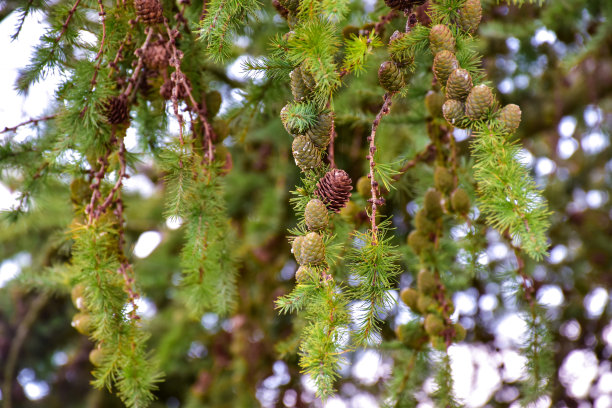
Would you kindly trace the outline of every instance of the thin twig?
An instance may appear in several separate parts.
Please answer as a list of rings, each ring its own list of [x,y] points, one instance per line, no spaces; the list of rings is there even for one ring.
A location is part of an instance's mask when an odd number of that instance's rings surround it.
[[[137,81],[143,66],[143,57],[150,42],[151,38],[153,34],[153,28],[148,26],[147,31],[147,35],[145,40],[143,44],[140,48],[135,51],[135,53],[138,57],[137,64],[131,76],[128,81],[128,85],[123,93],[124,96],[129,97]]]
[[[97,62],[91,82],[91,90],[96,85],[98,73],[100,68],[103,57],[103,52],[106,40],[106,15],[102,1],[103,0],[98,0],[98,4],[100,9],[99,15],[101,19],[102,29],[102,38],[100,42],[100,46],[95,58]]]
[[[56,114],[52,114],[54,115],[50,115],[39,118],[33,118],[26,121],[18,124],[12,127],[5,127],[2,131],[1,129],[0,134],[8,132],[12,132],[16,131],[19,127],[25,126],[31,124],[37,125],[39,121],[40,122],[45,121],[53,119],[58,115]]]
[[[52,58],[54,54],[57,49],[59,42],[66,32],[69,24],[79,5],[81,1],[82,0],[77,0],[69,12],[67,19],[65,21],[62,26],[62,30],[61,30],[59,35],[55,38],[54,43],[54,47],[51,51],[49,58],[50,59]]]
[[[398,181],[402,175],[410,169],[414,167],[421,162],[427,162],[433,159],[436,152],[436,148],[434,144],[430,143],[419,153],[412,159],[407,162],[399,169],[397,174],[393,175],[392,178],[394,181]]]

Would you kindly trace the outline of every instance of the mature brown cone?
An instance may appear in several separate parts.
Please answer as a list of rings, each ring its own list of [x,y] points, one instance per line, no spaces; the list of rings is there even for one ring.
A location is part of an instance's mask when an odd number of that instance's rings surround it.
[[[341,208],[343,208],[350,199],[352,187],[352,181],[348,175],[344,170],[334,169],[326,173],[319,181],[315,193],[326,205],[328,209],[335,212],[339,212]]]
[[[143,60],[146,66],[151,69],[159,69],[167,67],[169,64],[169,59],[170,55],[166,48],[164,41],[156,41],[156,42],[149,44],[145,51],[143,55]]]
[[[169,100],[172,98],[173,89],[174,83],[168,78],[160,88],[160,93],[164,99]],[[187,98],[187,93],[183,85],[178,87],[178,99],[183,100]],[[192,86],[189,79],[185,77],[185,82],[188,87]]]
[[[417,6],[424,4],[427,0],[385,0],[385,3],[389,8],[397,10],[404,10]]]
[[[129,111],[126,97],[122,95],[119,96],[111,97],[104,104],[104,114],[109,124],[119,124],[123,123],[127,121],[129,117]]]
[[[144,24],[151,25],[163,22],[163,15],[162,8],[161,4],[159,0],[134,0],[134,4],[137,15]]]

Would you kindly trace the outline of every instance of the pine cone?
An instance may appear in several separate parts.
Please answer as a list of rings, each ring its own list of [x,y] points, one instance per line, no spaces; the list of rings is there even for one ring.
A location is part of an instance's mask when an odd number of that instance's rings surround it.
[[[452,99],[445,102],[442,108],[443,115],[446,120],[452,125],[458,124],[465,116],[464,109],[464,105],[462,102]]]
[[[143,55],[143,59],[144,63],[148,68],[153,69],[159,69],[167,67],[169,64],[169,58],[170,56],[165,46],[165,41],[156,41],[156,42],[149,44],[145,51]]]
[[[298,269],[295,274],[295,278],[297,282],[302,282],[307,281],[309,277],[313,276],[313,275],[316,270],[316,269],[305,265],[301,265]]]
[[[300,4],[300,0],[279,0],[280,5],[289,11],[294,13],[297,12],[298,8]]]
[[[321,165],[321,152],[310,140],[306,135],[299,135],[294,138],[292,145],[292,152],[297,166],[303,171],[315,168]]]
[[[331,135],[331,130],[333,121],[333,117],[331,112],[326,112],[319,114],[316,123],[304,133],[308,136],[315,146],[322,149],[326,148],[330,141]]]
[[[172,98],[174,84],[171,79],[168,78],[162,85],[160,88],[160,93],[164,99],[169,100]],[[177,95],[179,100],[185,100],[187,97],[187,93],[184,86],[179,84],[178,89]],[[185,77],[185,84],[189,87],[191,87],[191,83],[187,77]]]
[[[304,236],[297,236],[294,240],[292,244],[292,248],[291,251],[295,258],[299,265],[300,263],[301,265],[302,255],[302,244],[304,240]]]
[[[404,77],[401,71],[397,66],[395,62],[391,61],[386,61],[381,64],[378,73],[380,85],[387,91],[390,92],[396,92],[400,90],[405,84]]]
[[[459,64],[455,54],[448,50],[444,50],[436,54],[433,64],[433,71],[436,78],[439,84],[444,85],[447,81],[450,75],[455,69],[459,68]]]
[[[445,101],[445,96],[440,92],[430,90],[425,97],[425,105],[429,114],[433,117],[442,117],[442,107]]]
[[[347,173],[344,170],[334,169],[328,172],[319,180],[315,194],[324,202],[328,209],[337,213],[343,208],[350,199],[352,187],[352,182]]]
[[[503,107],[500,113],[500,122],[510,133],[514,133],[519,126],[521,121],[521,111],[520,107],[514,104],[510,104]]]
[[[302,72],[300,67],[296,67],[290,74],[290,83],[291,91],[295,101],[300,102],[307,100],[312,96],[312,90],[308,87],[303,78]]]
[[[470,92],[473,86],[471,76],[467,70],[463,69],[455,69],[450,75],[447,81],[446,86],[446,95],[447,99],[454,99],[463,102],[466,98]]]
[[[316,87],[317,83],[313,75],[303,66],[302,66],[300,70],[300,73],[302,77],[302,79],[307,88],[311,90],[312,92]]]
[[[451,198],[451,205],[454,211],[461,214],[467,214],[469,211],[471,206],[469,197],[466,191],[461,188],[458,188],[452,193]]]
[[[163,15],[162,8],[161,4],[159,0],[134,0],[134,4],[137,15],[144,24],[148,25],[152,25],[163,22]]]
[[[118,96],[112,97],[107,100],[104,104],[104,114],[109,124],[119,124],[123,123],[127,121],[129,117],[129,111],[126,97],[122,95]]]
[[[445,194],[449,192],[452,187],[453,189],[454,182],[452,174],[450,173],[448,169],[442,166],[436,166],[434,173],[434,184],[436,188]]]
[[[434,314],[428,314],[425,319],[424,324],[425,330],[429,336],[437,336],[441,334],[445,327],[442,319]]]
[[[426,0],[385,0],[385,3],[389,8],[402,11],[409,9],[416,6],[424,4]]]
[[[443,50],[447,50],[453,52],[455,51],[455,40],[451,31],[446,25],[439,24],[432,27],[429,36],[431,52],[435,55]]]
[[[481,20],[482,16],[482,8],[480,0],[467,0],[459,12],[459,18],[457,22],[460,27],[465,31],[470,33],[476,31]]]
[[[423,207],[426,210],[428,218],[432,220],[436,220],[443,216],[443,210],[440,203],[442,198],[440,192],[435,189],[431,188],[425,193]]]
[[[482,84],[473,88],[467,97],[465,109],[466,114],[470,119],[475,120],[482,119],[493,105],[494,99],[491,89],[487,86]]]
[[[325,246],[323,241],[321,237],[317,232],[311,232],[304,236],[301,242],[301,250],[299,263],[302,265],[318,265],[324,262],[325,258]]]
[[[320,230],[326,228],[328,224],[328,211],[325,205],[321,200],[317,199],[311,199],[307,204],[305,210],[304,216],[306,225],[310,230]]]

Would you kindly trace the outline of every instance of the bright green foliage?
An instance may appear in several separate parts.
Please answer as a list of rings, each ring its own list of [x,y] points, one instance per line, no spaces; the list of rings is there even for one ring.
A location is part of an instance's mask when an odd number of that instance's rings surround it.
[[[364,66],[367,56],[372,53],[374,48],[382,46],[383,44],[373,31],[367,36],[358,36],[352,35],[351,38],[346,40],[345,55],[342,68],[348,72],[353,72],[358,75],[366,71]]]

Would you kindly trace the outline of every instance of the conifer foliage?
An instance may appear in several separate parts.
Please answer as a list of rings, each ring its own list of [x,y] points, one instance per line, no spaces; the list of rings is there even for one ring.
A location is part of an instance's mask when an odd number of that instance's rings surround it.
[[[72,298],[69,324],[83,337],[50,345],[59,350],[83,350],[88,354],[93,388],[112,392],[128,407],[145,407],[179,398],[181,406],[255,406],[280,366],[287,367],[286,406],[296,406],[295,388],[307,403],[307,392],[298,379],[305,374],[321,401],[336,395],[348,379],[346,367],[365,351],[379,352],[392,368],[371,391],[388,407],[415,407],[425,398],[437,407],[462,407],[453,382],[453,351],[460,342],[482,342],[481,322],[463,325],[454,301],[458,292],[490,286],[500,287],[525,324],[525,337],[517,350],[526,362],[515,399],[524,406],[553,396],[557,365],[549,315],[539,301],[533,268],[548,255],[552,211],[522,158],[521,123],[525,108],[504,101],[486,74],[478,46],[479,26],[493,5],[480,0],[384,0],[368,13],[361,1],[296,0],[120,1],[61,0],[53,10],[45,2],[31,1],[19,9],[21,26],[32,11],[43,11],[50,25],[15,85],[24,94],[51,72],[63,74],[48,115],[22,124],[38,125],[35,137],[12,139],[19,126],[2,131],[10,135],[0,143],[0,181],[19,190],[18,204],[2,218],[1,255],[37,250],[42,253],[8,288],[39,295],[40,303]],[[11,408],[18,358],[25,336],[13,338],[1,396]],[[149,259],[140,259],[133,249],[140,235],[158,230],[162,244]],[[492,240],[508,249],[508,265],[488,267],[482,260]],[[152,180],[156,190],[145,199],[133,193],[134,180]],[[91,406],[116,403],[100,391]],[[35,316],[19,324],[20,333],[29,331]],[[33,224],[41,236],[26,246]],[[253,78],[236,80],[237,66]],[[83,31],[97,38],[91,45],[83,41]],[[34,300],[32,314],[44,309]]]

